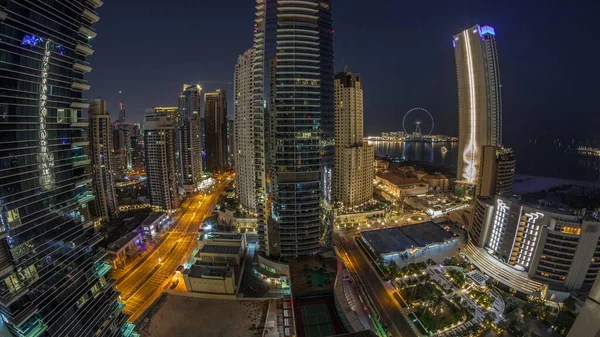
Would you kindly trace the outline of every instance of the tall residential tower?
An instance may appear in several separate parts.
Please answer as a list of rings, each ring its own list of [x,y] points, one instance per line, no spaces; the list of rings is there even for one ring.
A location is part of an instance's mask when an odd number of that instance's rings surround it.
[[[498,146],[502,144],[502,109],[501,88],[498,56],[495,38],[495,31],[492,27],[476,25],[454,36],[454,43],[458,83],[459,113],[459,149],[457,171],[457,183],[472,186],[477,186],[480,175],[481,165],[482,147],[487,145]]]
[[[363,92],[361,80],[359,75],[346,71],[335,75],[335,154],[334,199],[345,207],[354,207],[371,200],[373,196],[374,163],[374,151],[373,146],[369,146],[367,142],[363,141]]]
[[[146,162],[146,170],[148,181],[148,189],[152,206],[156,209],[167,211],[176,209],[179,204],[179,198],[176,174],[175,151],[176,134],[174,121],[166,115],[147,113],[145,118],[144,129],[144,139]]]
[[[86,58],[94,52],[90,43],[97,34],[91,26],[100,19],[95,9],[103,4],[100,0],[42,1],[0,1],[0,71],[2,96],[0,126],[0,315],[2,319],[0,335],[17,336],[114,336],[119,334],[127,318],[121,311],[122,307],[112,279],[108,275],[111,266],[105,262],[106,252],[97,246],[104,236],[94,231],[94,220],[89,213],[89,204],[95,197],[89,183],[89,149],[88,124],[81,111],[89,107],[82,94],[91,87],[84,77],[92,69]]]
[[[265,159],[264,146],[264,115],[255,115],[253,107],[253,54],[251,48],[239,57],[235,68],[234,81],[234,123],[236,146],[234,157],[236,189],[236,194],[241,205],[250,210],[262,213],[262,206],[258,201],[262,197],[262,201],[266,190],[265,181],[265,170],[264,163]]]
[[[205,95],[205,116],[204,129],[206,140],[206,167],[207,171],[216,172],[223,172],[227,166],[227,107],[226,94],[225,90],[219,89],[214,92],[207,92]]]
[[[319,252],[324,234],[330,225],[331,217],[323,199],[329,200],[331,196],[331,178],[333,170],[334,105],[333,36],[331,0],[301,0],[295,1],[257,0],[254,34],[253,107],[255,115],[264,115],[266,166],[269,196],[265,203],[268,219],[265,224],[259,224],[260,254],[273,259],[286,260]]]
[[[107,109],[107,101],[98,99],[91,101],[89,109],[89,123],[90,153],[94,191],[96,198],[94,203],[95,207],[96,215],[106,222],[116,215],[117,211],[117,203],[114,185],[114,165],[112,149],[112,136],[111,132],[112,126],[110,122],[110,115]]]
[[[201,179],[202,171],[202,160],[201,137],[200,121],[202,88],[198,85],[186,85],[183,86],[183,90],[179,95],[178,119],[172,122],[177,122],[177,138],[176,153],[178,185],[185,193],[189,194],[195,192]]]

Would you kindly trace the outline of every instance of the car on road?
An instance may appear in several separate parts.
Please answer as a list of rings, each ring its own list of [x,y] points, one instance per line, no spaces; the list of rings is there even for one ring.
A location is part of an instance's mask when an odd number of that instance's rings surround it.
[[[170,284],[169,289],[175,289],[179,283],[180,280],[178,279],[176,279]]]

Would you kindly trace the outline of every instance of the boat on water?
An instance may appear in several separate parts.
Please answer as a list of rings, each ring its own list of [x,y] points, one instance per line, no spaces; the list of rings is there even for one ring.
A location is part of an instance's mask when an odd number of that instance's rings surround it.
[[[448,152],[447,148],[444,146],[442,147],[441,148],[441,153],[444,154]]]

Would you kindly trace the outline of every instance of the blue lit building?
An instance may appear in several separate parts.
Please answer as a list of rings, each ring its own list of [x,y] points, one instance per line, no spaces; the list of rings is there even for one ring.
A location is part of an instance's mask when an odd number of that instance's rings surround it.
[[[258,198],[263,207],[266,221],[259,222],[260,252],[262,256],[285,261],[298,256],[314,254],[321,250],[323,235],[327,230],[330,217],[326,216],[324,204],[331,196],[331,179],[333,167],[333,113],[334,107],[333,36],[331,0],[301,0],[297,1],[257,0],[255,24],[254,67],[254,97],[253,104],[255,123],[264,133],[264,143],[257,138],[256,145],[266,153],[264,165],[267,184],[266,193]]]
[[[2,0],[0,4],[0,92],[2,98],[0,105],[0,303],[0,335],[21,337],[56,336],[132,336],[131,325],[126,324],[127,316],[122,313],[123,304],[118,299],[119,294],[113,289],[114,281],[107,274],[110,267],[104,260],[106,252],[97,246],[104,236],[94,233],[94,220],[90,215],[89,206],[95,197],[91,189],[88,126],[81,112],[90,106],[83,98],[83,92],[91,87],[83,78],[92,68],[85,58],[94,52],[89,42],[97,35],[91,25],[100,19],[95,9],[103,4],[99,0],[41,1]]]

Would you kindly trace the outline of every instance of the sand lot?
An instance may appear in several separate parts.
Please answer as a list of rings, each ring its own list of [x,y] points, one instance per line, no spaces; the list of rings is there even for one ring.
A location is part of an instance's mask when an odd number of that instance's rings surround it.
[[[155,337],[195,337],[199,336],[224,337],[247,337],[262,336],[263,328],[268,307],[268,301],[236,300],[227,300],[209,299],[178,296],[167,294],[165,300],[155,314],[151,317],[148,328],[142,332],[142,336]]]

